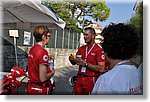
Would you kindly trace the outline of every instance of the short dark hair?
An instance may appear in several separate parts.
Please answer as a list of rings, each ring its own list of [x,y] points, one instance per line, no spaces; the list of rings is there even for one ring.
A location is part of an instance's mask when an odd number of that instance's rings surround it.
[[[36,42],[42,41],[42,36],[50,32],[50,31],[47,26],[43,25],[39,25],[41,26],[36,26],[33,32],[33,34],[35,38]]]
[[[102,47],[109,58],[115,59],[119,59],[123,60],[132,58],[132,57],[136,52],[138,45],[138,40],[137,33],[134,27],[130,25],[126,25],[123,23],[116,24],[113,23],[109,25],[107,26],[109,27],[105,27],[102,32],[103,33],[101,33],[104,38],[104,42],[102,43]]]
[[[89,30],[92,34],[96,35],[95,29],[91,27],[87,27],[83,30]]]

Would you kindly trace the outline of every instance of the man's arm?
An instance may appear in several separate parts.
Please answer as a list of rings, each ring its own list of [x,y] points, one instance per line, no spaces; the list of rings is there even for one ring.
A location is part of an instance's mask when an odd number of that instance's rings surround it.
[[[40,64],[39,67],[39,77],[41,81],[42,82],[43,82],[49,79],[54,75],[55,71],[53,68],[50,73],[47,73],[47,65],[43,64]]]
[[[95,65],[88,63],[88,67],[87,68],[92,71],[100,73],[103,73],[105,69],[105,62],[98,62],[98,65]]]

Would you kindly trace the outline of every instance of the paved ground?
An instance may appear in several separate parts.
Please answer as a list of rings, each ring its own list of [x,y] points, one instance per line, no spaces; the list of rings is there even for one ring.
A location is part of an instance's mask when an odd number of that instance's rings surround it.
[[[64,67],[56,69],[55,74],[53,78],[55,79],[55,83],[56,87],[53,93],[53,95],[71,95],[72,93],[72,88],[69,83],[69,81],[68,81],[70,77],[76,75],[77,73],[78,67],[76,66],[71,66],[69,67]],[[26,87],[26,83],[23,83],[22,88],[21,86],[18,90],[18,93],[16,94],[22,94],[22,95],[27,93],[25,91]]]
[[[72,93],[72,88],[69,84],[69,81],[68,81],[70,77],[75,75],[77,74],[78,66],[72,66],[68,67],[64,67],[56,69],[54,77],[56,83],[54,84],[56,84],[56,88],[53,93],[53,95],[71,95]],[[26,88],[26,83],[23,83],[22,88],[21,86],[18,90],[18,94],[26,94],[25,90]],[[136,57],[132,59],[135,63],[136,61],[136,64],[140,64],[141,60],[141,58],[137,56]]]
[[[74,67],[70,66],[72,67],[67,67],[63,68],[65,67],[57,69],[55,74],[54,77],[54,78],[56,82],[56,88],[53,93],[54,94],[60,95],[61,94],[65,95],[72,94],[72,88],[69,83],[69,81],[68,81],[70,77],[76,75],[77,74],[77,70],[78,70],[77,66],[72,66]]]

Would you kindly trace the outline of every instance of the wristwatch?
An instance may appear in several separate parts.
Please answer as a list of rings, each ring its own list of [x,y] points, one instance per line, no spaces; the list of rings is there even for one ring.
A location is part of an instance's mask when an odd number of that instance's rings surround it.
[[[88,64],[87,61],[84,67],[88,67]]]

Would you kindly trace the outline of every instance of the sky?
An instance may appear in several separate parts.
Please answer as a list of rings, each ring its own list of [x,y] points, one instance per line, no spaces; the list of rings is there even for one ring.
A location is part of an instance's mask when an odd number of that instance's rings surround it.
[[[103,28],[109,24],[110,22],[117,23],[121,23],[125,22],[124,23],[128,21],[132,16],[134,13],[133,6],[134,8],[135,2],[137,0],[119,0],[121,1],[117,0],[106,0],[106,4],[111,11],[110,10],[110,15],[108,19],[107,20],[103,22],[99,22],[99,23]]]

